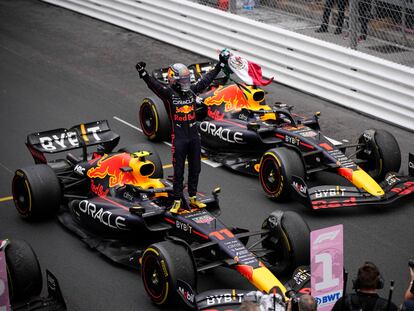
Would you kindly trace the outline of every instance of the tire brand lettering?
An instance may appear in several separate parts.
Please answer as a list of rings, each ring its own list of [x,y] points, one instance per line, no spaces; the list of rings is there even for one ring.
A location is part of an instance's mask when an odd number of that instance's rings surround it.
[[[209,122],[205,121],[200,124],[200,130],[210,135],[217,137],[222,140],[231,143],[239,143],[237,144],[243,143],[243,133],[235,131],[231,131],[230,129],[223,129],[223,127],[217,127],[216,124]]]

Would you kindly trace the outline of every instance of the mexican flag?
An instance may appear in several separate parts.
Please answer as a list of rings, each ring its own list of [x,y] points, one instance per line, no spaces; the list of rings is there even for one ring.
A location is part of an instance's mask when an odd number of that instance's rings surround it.
[[[249,85],[264,86],[268,85],[273,81],[273,77],[268,80],[263,79],[261,67],[257,64],[247,60],[247,59],[232,54],[229,58],[228,63],[229,68],[245,83]]]

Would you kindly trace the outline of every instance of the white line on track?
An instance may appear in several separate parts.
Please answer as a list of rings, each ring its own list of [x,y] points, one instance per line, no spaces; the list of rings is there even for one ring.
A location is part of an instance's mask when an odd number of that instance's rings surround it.
[[[114,119],[136,130],[142,133],[142,129],[116,116],[113,116]],[[202,162],[214,168],[221,166],[221,164],[210,160],[202,160]],[[162,142],[171,148],[172,144],[165,141]]]

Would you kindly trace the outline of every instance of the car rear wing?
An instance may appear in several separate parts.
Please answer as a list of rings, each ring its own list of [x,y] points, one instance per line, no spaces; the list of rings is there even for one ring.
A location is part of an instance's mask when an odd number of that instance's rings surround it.
[[[27,137],[26,145],[31,153],[36,163],[48,163],[45,157],[45,153],[52,154],[79,148],[83,148],[83,155],[86,160],[86,151],[87,147],[98,145],[102,146],[105,152],[111,152],[119,142],[120,136],[112,131],[110,128],[107,120],[93,122],[76,125],[68,129],[60,128],[52,130],[30,134]]]
[[[215,62],[205,62],[201,63],[192,64],[187,66],[190,72],[191,83],[195,83],[199,79],[205,74],[212,70],[216,64]],[[168,67],[166,68],[157,69],[152,72],[152,76],[162,83],[167,84],[168,80],[167,73],[168,75]],[[227,78],[224,73],[220,73],[214,80],[214,84],[221,85],[227,83]]]

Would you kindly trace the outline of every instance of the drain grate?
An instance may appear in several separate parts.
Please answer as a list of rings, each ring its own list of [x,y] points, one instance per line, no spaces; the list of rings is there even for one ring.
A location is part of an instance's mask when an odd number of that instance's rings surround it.
[[[370,46],[366,48],[385,54],[389,54],[402,52],[406,52],[408,50],[392,45],[379,45],[375,46]]]

